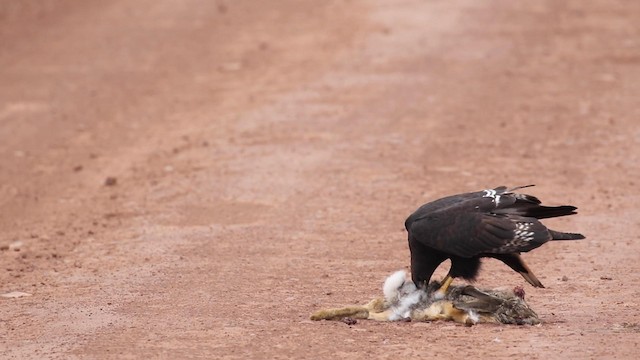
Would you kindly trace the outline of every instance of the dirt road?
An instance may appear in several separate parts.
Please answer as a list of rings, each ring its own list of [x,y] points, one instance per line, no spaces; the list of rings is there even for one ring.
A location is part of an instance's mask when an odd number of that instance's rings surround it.
[[[630,1],[371,1],[349,0],[321,1],[25,1],[0,3],[0,295],[19,290],[32,296],[0,299],[0,358],[407,358],[518,357],[530,359],[634,358],[640,337],[640,179],[640,4]],[[403,221],[421,203],[451,193],[530,183],[539,184],[532,193],[553,204],[568,203],[579,205],[580,215],[548,222],[558,229],[585,233],[587,240],[545,246],[524,256],[547,289],[526,288],[528,300],[545,322],[541,327],[459,326],[447,323],[371,323],[312,322],[307,318],[316,308],[358,303],[377,295],[385,276],[408,265],[409,255]],[[521,285],[524,280],[496,261],[486,261],[478,283],[484,286]],[[445,265],[434,276],[444,276]]]

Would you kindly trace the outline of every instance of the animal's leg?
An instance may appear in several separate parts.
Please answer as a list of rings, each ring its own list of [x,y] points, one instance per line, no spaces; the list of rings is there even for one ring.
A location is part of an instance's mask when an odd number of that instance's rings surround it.
[[[443,308],[443,315],[444,319],[450,319],[456,322],[469,326],[475,325],[479,321],[479,317],[472,311],[467,311],[456,308],[451,302],[445,302]]]
[[[369,316],[369,310],[364,306],[359,306],[350,306],[341,308],[327,309],[322,309],[316,312],[311,315],[311,320],[338,320],[346,317],[350,317],[358,319],[367,319]]]
[[[480,290],[470,285],[468,285],[463,288],[462,293],[466,295],[471,296],[479,300],[495,302],[500,302],[500,299],[487,293]]]
[[[380,321],[390,321],[390,316],[394,313],[385,302],[384,298],[375,298],[365,305],[354,305],[341,308],[323,309],[317,311],[311,315],[311,320],[339,320],[348,317],[359,319],[370,319]]]
[[[456,308],[451,301],[438,301],[433,303],[427,308],[415,311],[411,315],[412,319],[418,321],[436,321],[440,320],[447,321],[452,320],[469,326],[477,323],[479,319],[473,312],[468,312],[464,310]]]
[[[369,312],[368,315],[368,319],[378,321],[391,321],[390,318],[392,314],[393,316],[393,310],[389,309],[382,312]]]

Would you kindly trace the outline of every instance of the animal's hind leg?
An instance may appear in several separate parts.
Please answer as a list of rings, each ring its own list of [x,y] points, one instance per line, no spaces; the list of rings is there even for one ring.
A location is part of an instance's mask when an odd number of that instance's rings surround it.
[[[456,307],[471,312],[478,314],[491,314],[498,310],[505,300],[484,292],[472,286],[465,286],[461,292],[461,296],[454,303]],[[466,297],[470,297],[472,300]]]
[[[382,312],[369,312],[368,315],[368,319],[378,321],[391,321],[390,319],[393,314],[393,310],[386,310]]]
[[[417,310],[412,313],[411,318],[418,321],[435,321],[442,320],[447,321],[452,320],[456,322],[470,326],[476,324],[478,321],[478,317],[471,312],[455,307],[451,301],[436,301],[426,308],[421,310]]]
[[[487,301],[493,301],[500,300],[495,297],[476,288],[476,287],[469,285],[468,285],[463,288],[462,293],[465,295],[471,296],[480,300]]]
[[[384,298],[375,298],[365,305],[354,305],[341,308],[323,309],[317,311],[311,315],[311,320],[339,320],[348,317],[359,319],[367,319],[372,318],[370,314],[382,314],[385,309]],[[375,315],[376,319],[374,320],[387,321],[389,319],[384,319],[384,315]]]

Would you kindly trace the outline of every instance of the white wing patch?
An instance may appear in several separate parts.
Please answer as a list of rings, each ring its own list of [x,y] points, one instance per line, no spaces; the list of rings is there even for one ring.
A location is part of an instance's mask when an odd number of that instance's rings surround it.
[[[514,230],[515,235],[515,239],[514,240],[518,241],[523,241],[528,242],[532,240],[534,236],[534,232],[530,231],[528,231],[533,225],[533,223],[529,222],[520,222],[516,223],[516,230]]]
[[[501,195],[498,195],[496,191],[497,190],[490,189],[486,189],[488,190],[483,190],[485,193],[486,194],[482,197],[488,197],[493,198],[494,203],[495,201],[496,206],[500,204],[499,203]]]
[[[535,236],[535,232],[529,230],[534,226],[534,222],[515,222],[515,229],[513,230],[514,236],[513,238],[503,245],[496,249],[493,250],[498,253],[505,253],[517,251],[520,249],[529,247]]]

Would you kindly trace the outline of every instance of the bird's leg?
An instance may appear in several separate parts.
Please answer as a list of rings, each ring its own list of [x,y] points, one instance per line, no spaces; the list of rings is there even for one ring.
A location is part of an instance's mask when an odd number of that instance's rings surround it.
[[[449,275],[451,274],[447,274],[447,275],[444,280],[443,280],[439,289],[435,291],[434,295],[434,299],[439,300],[444,299],[448,290],[448,289],[453,281],[454,278]]]

